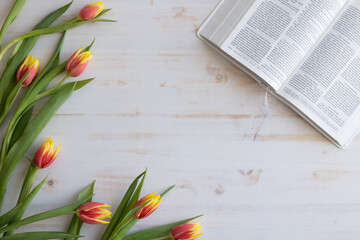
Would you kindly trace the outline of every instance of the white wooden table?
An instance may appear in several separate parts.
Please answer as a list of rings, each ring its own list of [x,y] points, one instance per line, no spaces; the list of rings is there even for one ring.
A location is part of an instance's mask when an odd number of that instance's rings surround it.
[[[94,179],[97,179],[95,200],[111,204],[114,210],[132,179],[148,166],[149,172],[143,193],[160,192],[173,184],[177,184],[176,189],[168,195],[156,213],[138,224],[134,230],[138,230],[201,214],[206,214],[199,220],[203,225],[205,235],[201,239],[214,240],[233,239],[256,240],[290,239],[294,240],[315,239],[338,240],[357,239],[360,233],[360,161],[360,138],[356,139],[348,150],[340,150],[334,146],[291,110],[273,97],[269,97],[272,117],[266,115],[264,107],[264,91],[256,82],[215,53],[196,38],[195,31],[219,0],[106,0],[105,4],[114,9],[106,16],[120,21],[114,24],[98,23],[69,31],[63,53],[64,61],[76,49],[91,42],[93,37],[97,38],[93,51],[95,56],[82,78],[97,76],[96,81],[75,94],[60,110],[30,150],[30,156],[49,135],[62,145],[61,152],[55,164],[38,175],[37,182],[50,172],[50,178],[28,211],[28,215],[63,205],[73,201],[77,193]],[[68,2],[64,0],[51,1],[29,0],[24,10],[9,31],[8,40],[31,28],[50,11]],[[59,38],[58,34],[41,38],[32,53],[45,62]],[[65,230],[70,216],[34,224],[20,230]],[[7,197],[7,207],[11,206],[17,196],[14,189],[22,184],[19,177],[13,177]],[[86,225],[82,230],[89,234],[83,239],[98,239],[104,227]],[[72,7],[62,19],[69,19],[88,1],[76,0]],[[1,0],[0,16],[2,21],[11,4],[12,0]],[[27,164],[24,160],[16,172],[17,176],[25,174]]]

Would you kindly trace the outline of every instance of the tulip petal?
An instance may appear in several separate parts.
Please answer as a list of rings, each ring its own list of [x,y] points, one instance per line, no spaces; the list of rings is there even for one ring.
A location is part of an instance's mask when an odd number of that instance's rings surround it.
[[[156,193],[155,191],[154,193],[152,193],[140,199],[134,206],[135,209],[137,207],[152,199],[153,197]]]
[[[108,205],[103,203],[95,202],[89,202],[84,204],[79,207],[79,211],[87,211],[91,210],[95,208],[106,207],[111,207]]]
[[[171,231],[171,235],[174,240],[192,240],[196,239],[202,235],[204,234],[202,233],[198,233],[202,230],[201,225],[200,223],[193,222],[189,222],[177,226],[172,229]]]
[[[22,84],[24,86],[28,86],[32,83],[36,76],[37,75],[40,63],[36,58],[33,58],[33,56],[29,55],[23,62],[18,69],[16,76],[17,81],[20,82],[26,75],[26,77]]]
[[[79,14],[79,19],[83,21],[87,21],[93,19],[99,15],[105,8],[105,5],[101,2],[94,2],[96,3],[89,4],[82,8],[82,9]]]
[[[57,148],[55,152],[54,151],[54,142],[51,138],[47,138],[43,145],[42,145],[36,153],[34,159],[34,164],[39,168],[46,168],[50,166],[53,163],[57,156],[60,148],[60,146]]]
[[[90,224],[106,224],[110,222],[102,220],[101,220],[93,218],[88,217],[85,215],[79,215],[79,219],[84,222]]]
[[[77,215],[78,215],[80,220],[86,223],[93,224],[101,224],[110,223],[106,221],[104,221],[102,219],[111,217],[111,210],[104,208],[106,207],[110,207],[109,205],[101,203],[95,202],[88,202],[83,204],[79,207],[77,211]]]
[[[72,56],[68,61],[66,65],[66,70],[68,75],[72,77],[76,77],[82,74],[85,70],[88,64],[92,57],[92,53],[90,51],[86,51],[82,53],[80,53],[83,48],[83,47],[80,49],[72,55]]]
[[[160,195],[154,196],[156,193],[152,193],[144,197],[137,202],[134,207],[135,208],[148,202],[143,208],[138,211],[135,215],[136,218],[141,219],[145,218],[152,214],[158,207],[162,201],[162,199]]]

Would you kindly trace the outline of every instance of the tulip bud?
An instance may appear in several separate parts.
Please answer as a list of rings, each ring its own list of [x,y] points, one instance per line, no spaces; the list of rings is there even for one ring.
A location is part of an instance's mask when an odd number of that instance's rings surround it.
[[[135,208],[144,204],[147,202],[147,204],[135,214],[135,218],[142,219],[147,217],[153,213],[158,207],[162,201],[161,196],[159,195],[155,196],[156,193],[151,193],[138,201],[135,205],[134,208]]]
[[[177,240],[194,240],[204,234],[202,233],[198,233],[202,230],[201,225],[200,223],[192,222],[194,223],[189,222],[189,223],[182,224],[173,228],[171,231],[171,235],[172,239]]]
[[[93,19],[105,9],[105,7],[103,3],[99,1],[91,4],[89,4],[82,8],[82,9],[79,14],[79,19],[83,21],[87,21]]]
[[[24,86],[28,86],[32,83],[36,76],[38,72],[40,61],[37,59],[33,58],[33,56],[29,55],[20,66],[17,72],[17,73],[16,77],[18,82],[19,82],[27,75],[26,79],[23,81],[22,85]]]
[[[102,203],[92,202],[88,202],[83,204],[78,208],[77,213],[78,216],[81,221],[90,224],[105,224],[110,223],[101,219],[112,217],[111,216],[111,210],[105,208],[111,206]]]
[[[47,138],[43,145],[40,148],[36,153],[34,159],[34,164],[39,168],[46,168],[50,166],[53,163],[57,156],[60,149],[60,146],[58,146],[54,153],[54,142],[52,139],[48,138]]]
[[[92,53],[89,51],[85,51],[87,52],[79,53],[82,51],[83,47],[82,48],[75,52],[68,61],[66,67],[66,71],[68,75],[68,76],[75,77],[76,77],[82,74],[85,70],[88,64],[92,57]]]

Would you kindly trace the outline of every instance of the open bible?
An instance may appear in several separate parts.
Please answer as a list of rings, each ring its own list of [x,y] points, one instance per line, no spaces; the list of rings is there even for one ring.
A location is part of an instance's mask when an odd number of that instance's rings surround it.
[[[310,123],[335,144],[340,147],[347,147],[360,129],[360,0],[222,0],[198,31],[198,36],[250,75],[263,86],[305,118]]]

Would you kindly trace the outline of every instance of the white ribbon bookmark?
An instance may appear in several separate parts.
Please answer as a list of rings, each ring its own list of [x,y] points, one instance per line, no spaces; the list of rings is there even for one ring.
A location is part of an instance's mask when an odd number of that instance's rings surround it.
[[[266,90],[264,102],[265,109],[267,117],[272,118],[272,114],[269,106],[268,96],[269,88],[269,86]]]

